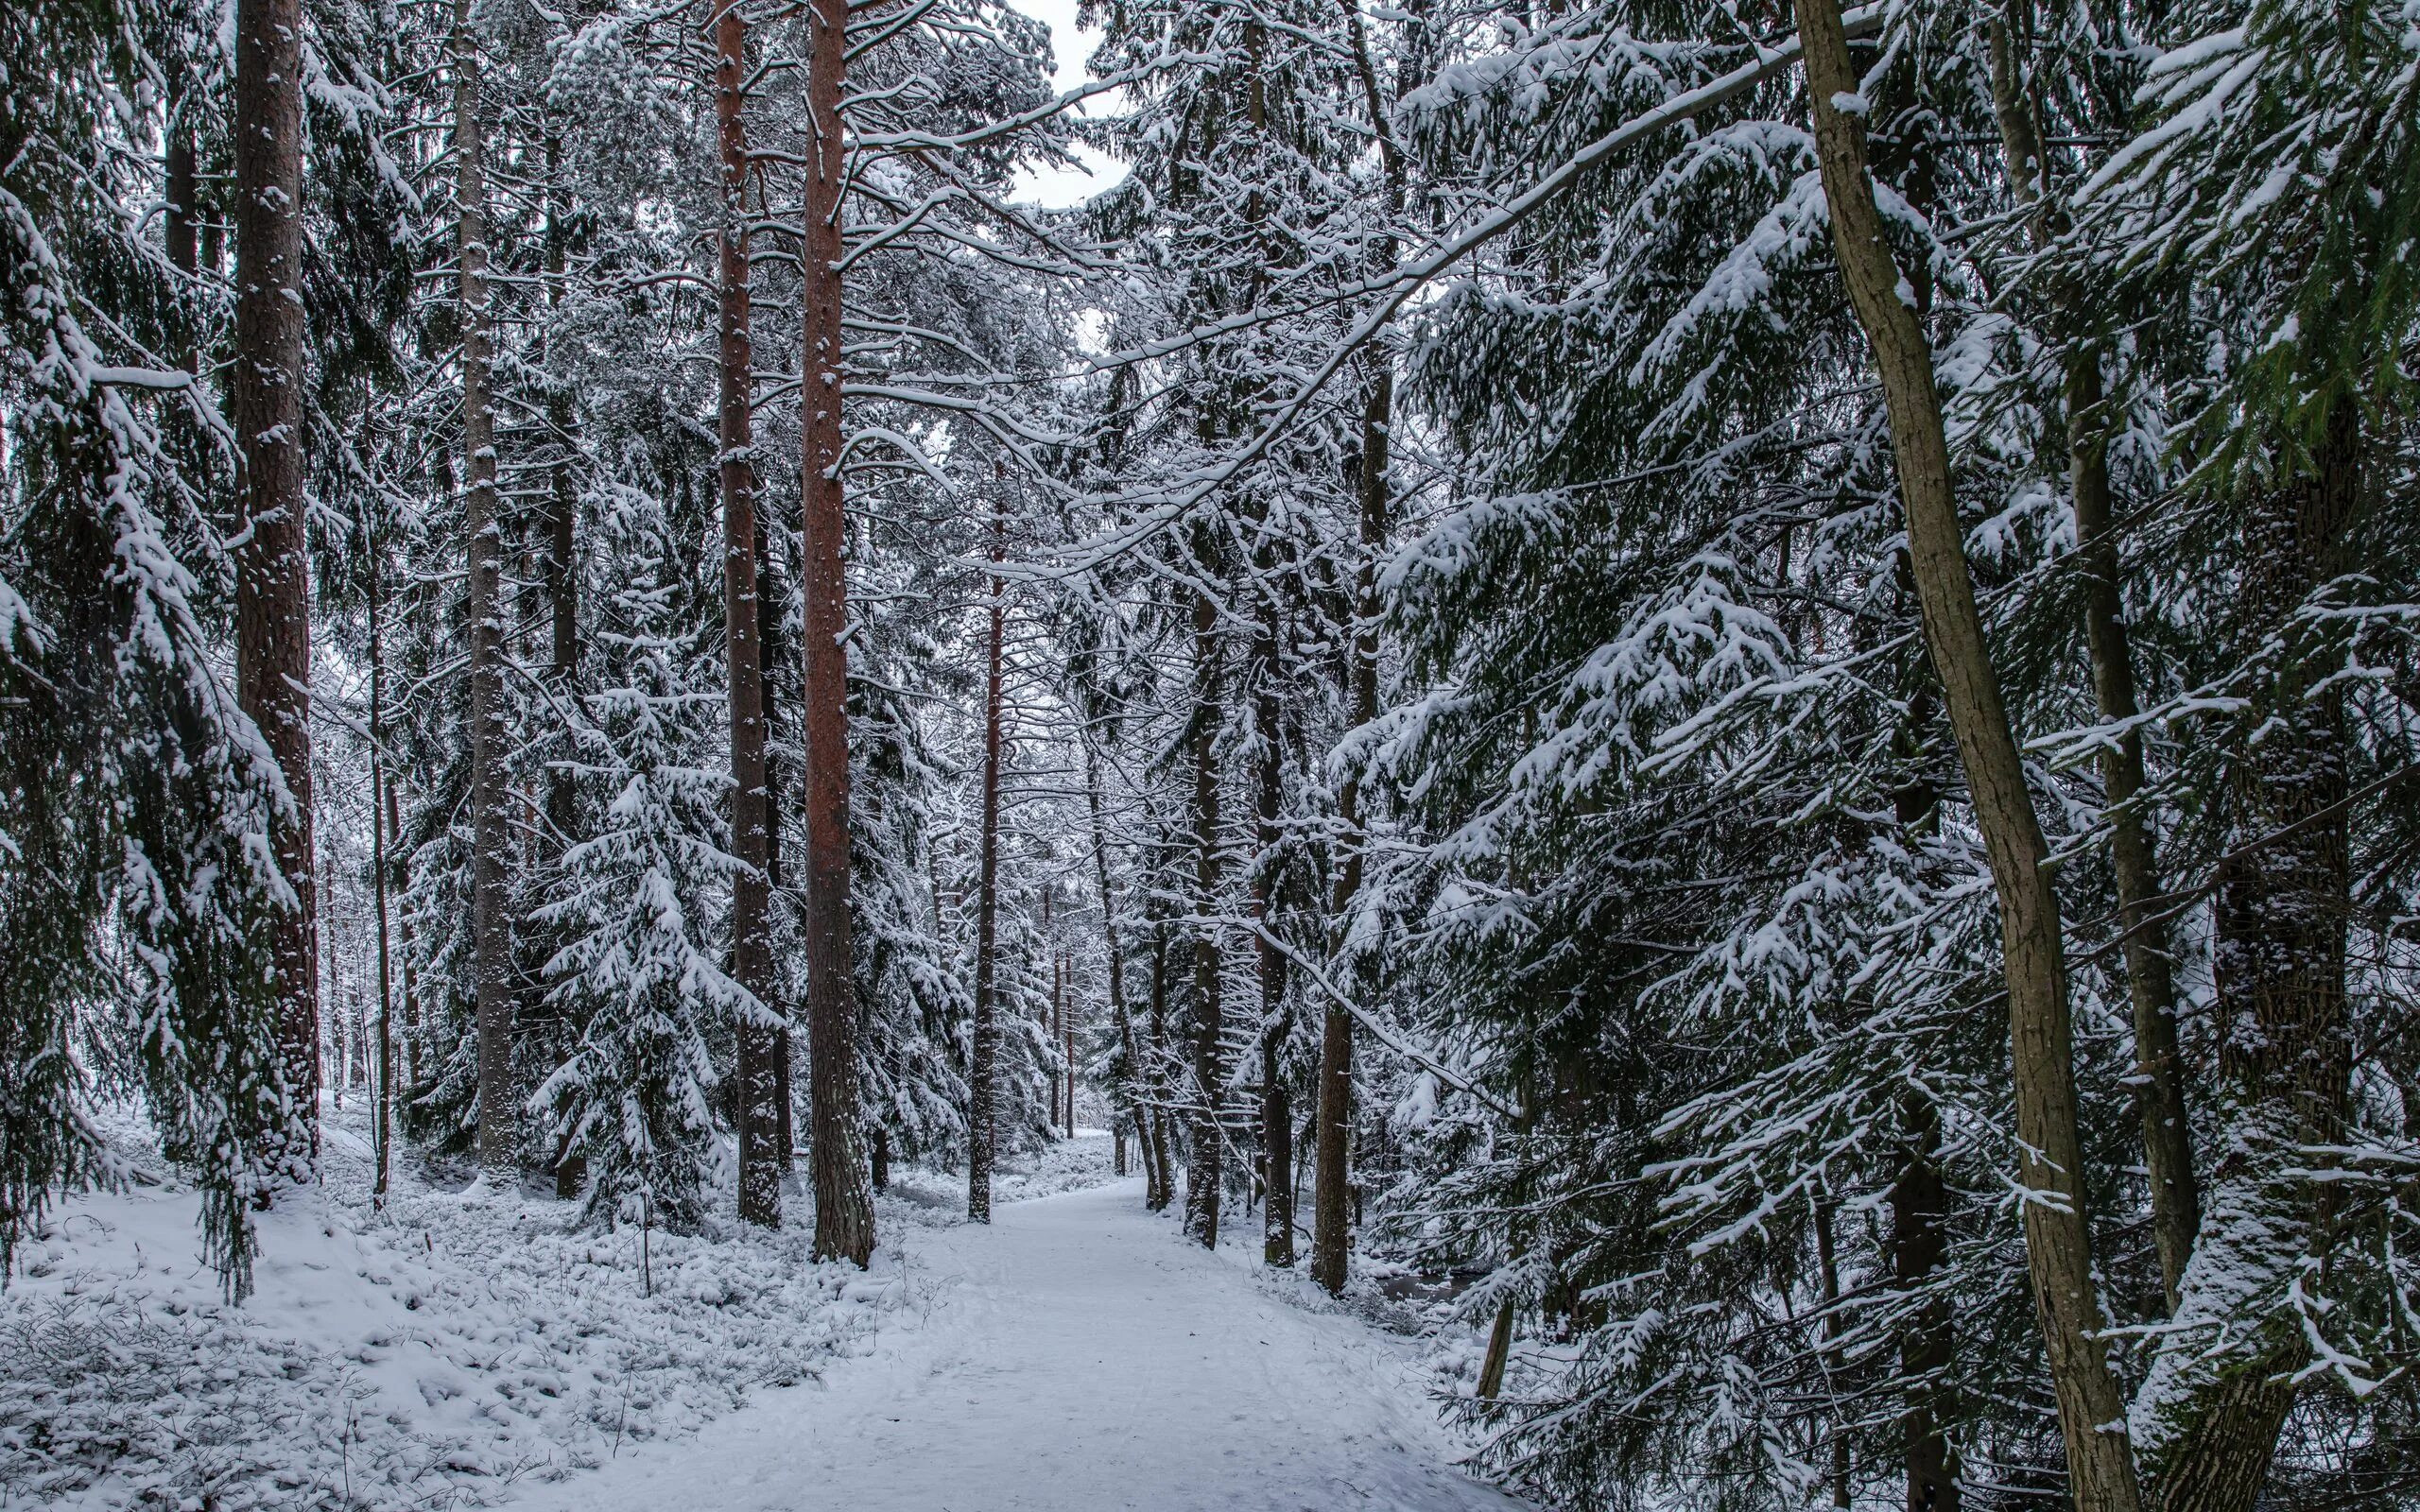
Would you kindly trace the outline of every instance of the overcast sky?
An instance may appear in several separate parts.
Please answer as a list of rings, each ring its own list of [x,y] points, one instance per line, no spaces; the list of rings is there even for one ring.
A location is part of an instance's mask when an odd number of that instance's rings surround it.
[[[1055,83],[1062,91],[1079,86],[1085,78],[1084,60],[1098,43],[1098,32],[1080,32],[1076,25],[1077,0],[1009,0],[1016,9],[1046,23],[1050,27],[1055,59]],[[1122,167],[1114,161],[1088,151],[1082,154],[1094,171],[1088,174],[1073,168],[1027,173],[1019,180],[1020,197],[1048,207],[1074,205],[1110,186],[1122,175]]]

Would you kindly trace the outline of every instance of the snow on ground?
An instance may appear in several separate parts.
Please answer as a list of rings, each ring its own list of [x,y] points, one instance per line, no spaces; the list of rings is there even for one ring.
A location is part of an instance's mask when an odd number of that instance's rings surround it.
[[[542,1195],[456,1193],[404,1179],[382,1214],[369,1207],[367,1153],[350,1114],[329,1121],[326,1184],[264,1216],[257,1296],[233,1310],[195,1257],[194,1198],[169,1184],[74,1199],[58,1210],[0,1299],[0,1507],[385,1510],[526,1504],[536,1512],[972,1512],[1376,1507],[1420,1512],[1519,1506],[1447,1468],[1458,1448],[1439,1427],[1418,1343],[1371,1327],[1296,1277],[1259,1268],[1257,1223],[1246,1220],[1216,1256],[1182,1242],[1172,1215],[1146,1212],[1139,1180],[1113,1180],[1105,1135],[1057,1143],[1001,1176],[992,1227],[963,1225],[963,1176],[904,1168],[880,1204],[886,1242],[871,1272],[807,1264],[803,1213],[781,1235],[652,1236],[570,1231],[571,1206]]]
[[[569,1231],[572,1205],[543,1196],[450,1194],[404,1178],[382,1214],[370,1208],[367,1150],[352,1119],[337,1114],[326,1126],[325,1183],[262,1216],[256,1295],[239,1310],[223,1305],[216,1275],[197,1263],[196,1199],[171,1185],[73,1198],[57,1209],[0,1299],[0,1506],[95,1508],[444,1508],[495,1504],[522,1486],[613,1460],[649,1441],[683,1434],[772,1389],[810,1381],[836,1358],[870,1349],[898,1290],[880,1277],[806,1263],[806,1231],[649,1237]]]
[[[530,1512],[1270,1512],[1369,1507],[1399,1512],[1472,1512],[1523,1505],[1449,1469],[1456,1447],[1438,1426],[1417,1346],[1327,1306],[1305,1280],[1265,1273],[1251,1259],[1258,1226],[1215,1256],[1181,1241],[1172,1216],[1147,1212],[1138,1178],[997,1206],[994,1224],[907,1231],[877,1259],[877,1272],[897,1277],[908,1297],[876,1352],[837,1364],[817,1383],[764,1400],[679,1444],[653,1446],[528,1497]]]

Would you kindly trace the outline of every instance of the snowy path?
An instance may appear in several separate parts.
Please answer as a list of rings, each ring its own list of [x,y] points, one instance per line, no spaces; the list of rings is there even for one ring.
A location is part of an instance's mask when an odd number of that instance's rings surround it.
[[[1411,1380],[1407,1346],[1349,1317],[1306,1312],[1272,1296],[1243,1264],[1182,1245],[1167,1219],[1144,1211],[1139,1181],[1001,1206],[992,1227],[908,1230],[905,1267],[924,1320],[889,1330],[871,1357],[836,1364],[821,1383],[773,1393],[687,1440],[656,1446],[527,1495],[517,1506],[586,1512],[1010,1512],[1013,1509],[1269,1512],[1368,1507],[1401,1512],[1507,1512],[1523,1504],[1471,1481],[1445,1465],[1449,1448]]]

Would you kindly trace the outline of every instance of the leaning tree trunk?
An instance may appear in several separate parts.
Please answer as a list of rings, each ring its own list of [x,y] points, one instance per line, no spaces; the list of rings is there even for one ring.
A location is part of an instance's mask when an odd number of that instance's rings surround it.
[[[1219,799],[1215,745],[1218,724],[1218,645],[1216,607],[1205,593],[1197,593],[1193,612],[1196,666],[1192,741],[1195,768],[1194,806],[1197,919],[1193,950],[1195,993],[1193,1059],[1196,1087],[1185,1211],[1187,1233],[1206,1247],[1216,1248],[1219,1217],[1222,1161],[1221,1101],[1222,1084],[1219,936],[1214,922],[1220,867],[1218,846]]]
[[[2062,280],[2052,285],[2052,298],[2070,347],[2066,358],[2063,389],[2078,551],[2085,580],[2085,628],[2098,713],[2123,731],[2099,753],[2112,834],[2112,859],[2135,1041],[2135,1093],[2165,1300],[2173,1313],[2200,1220],[2200,1195],[2192,1161],[2177,1034],[2173,979],[2158,902],[2162,893],[2152,831],[2137,801],[2145,780],[2138,701],[2124,615],[2108,464],[2108,428],[2098,343],[2085,339],[2075,287]],[[2017,38],[2032,34],[2029,0],[2012,0],[2010,17],[1995,19],[1990,27],[1993,97],[2008,175],[2021,201],[2034,207],[2031,222],[2036,246],[2048,246],[2054,229],[2032,94],[2023,82]]]
[[[1795,0],[1835,255],[1882,379],[1926,640],[1944,695],[1996,889],[2010,1010],[2022,1185],[2036,1195],[2022,1208],[2029,1263],[2069,1465],[2069,1491],[2080,1512],[2134,1512],[2139,1503],[2129,1441],[2109,1426],[2123,1421],[2126,1404],[2108,1359],[2091,1258],[2060,919],[2043,838],[1983,632],[1957,514],[1945,435],[1926,332],[1899,291],[1903,280],[1886,242],[1868,171],[1858,88],[1836,0]]]
[[[807,102],[815,148],[808,174],[802,253],[806,345],[801,404],[804,439],[802,555],[806,843],[804,912],[813,1186],[816,1202],[814,1254],[868,1263],[874,1242],[873,1213],[860,1142],[852,962],[846,658],[845,519],[841,475],[843,332],[839,268],[845,169],[840,109],[846,51],[847,0],[814,0]]]
[[[293,1146],[264,1151],[285,1177],[309,1181],[318,1159],[319,1028],[309,706],[311,657],[303,396],[302,20],[300,0],[239,0],[235,17],[234,170],[237,296],[229,382],[231,417],[238,442],[241,545],[234,551],[237,702],[259,730],[284,778],[290,803],[271,814],[270,837],[279,870],[294,893],[294,907],[276,911],[269,924],[271,961],[277,976],[277,1039],[291,1108]]]
[[[2175,1314],[2140,1394],[2135,1426],[2164,1512],[2246,1512],[2255,1504],[2310,1352],[2306,1321],[2290,1293],[2326,1262],[2335,1186],[2311,1175],[2312,1149],[2341,1143],[2349,1091],[2350,1038],[2346,996],[2347,931],[2350,910],[2348,735],[2340,683],[2345,652],[2337,627],[2299,616],[2311,592],[2351,565],[2347,541],[2360,500],[2360,436],[2352,404],[2341,400],[2325,439],[2306,470],[2253,496],[2244,527],[2246,644],[2257,657],[2239,730],[2258,736],[2230,753],[2224,789],[2228,850],[2220,867],[2214,954],[2221,1105],[2229,1155],[2213,1175],[2210,1208],[2217,1221],[2199,1238]]]
[[[749,161],[744,118],[746,25],[735,0],[716,0],[713,29],[716,51],[714,95],[722,173],[722,224],[717,238],[717,286],[719,310],[718,479],[724,531],[724,598],[733,797],[733,856],[740,864],[734,880],[732,956],[735,979],[762,1005],[765,1017],[744,1021],[737,1033],[738,1213],[743,1222],[779,1228],[782,1205],[777,1025],[770,1021],[775,999],[769,930],[768,794],[755,513],[757,482],[752,457],[752,357],[745,196]]]
[[[485,144],[479,108],[481,67],[470,0],[457,0],[452,39],[458,305],[461,337],[465,531],[469,571],[471,800],[474,832],[473,919],[477,1061],[476,1155],[482,1169],[497,1181],[514,1180],[518,1164],[517,1105],[511,1063],[515,1013],[505,867],[511,842],[507,808],[500,524],[490,379],[492,346],[485,193]]]
[[[983,768],[979,823],[976,975],[968,1118],[970,1221],[988,1223],[991,1219],[997,1043],[996,955],[998,833],[1002,743],[1004,625],[1003,582],[996,574],[989,579],[989,594]],[[1004,555],[995,516],[993,558],[996,564]]]

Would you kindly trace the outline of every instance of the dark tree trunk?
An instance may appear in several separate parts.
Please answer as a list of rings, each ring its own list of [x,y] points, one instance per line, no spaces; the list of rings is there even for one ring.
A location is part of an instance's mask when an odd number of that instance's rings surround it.
[[[2029,1264],[2068,1460],[2070,1492],[2080,1512],[2135,1512],[2139,1499],[2127,1438],[2103,1428],[2125,1418],[2125,1400],[2110,1365],[2092,1261],[2060,916],[2018,748],[1983,634],[1954,496],[1945,435],[1926,332],[1899,290],[1904,282],[1885,239],[1868,170],[1863,120],[1840,106],[1860,97],[1837,0],[1797,0],[1797,17],[1836,260],[1873,352],[1885,397],[1926,640],[1944,696],[1996,885],[2010,1012],[2022,1185],[2041,1196],[2023,1205]]]
[[[735,0],[716,0],[713,29],[716,51],[714,95],[720,155],[723,224],[717,238],[719,328],[718,479],[724,531],[724,598],[733,795],[733,855],[742,865],[734,881],[732,956],[735,980],[762,1005],[768,1018],[744,1022],[737,1034],[736,1127],[739,1150],[738,1210],[741,1220],[775,1229],[781,1225],[782,1177],[779,1054],[769,930],[769,850],[755,510],[756,478],[752,462],[752,355],[745,194],[749,163],[744,116],[746,26]]]
[[[2138,708],[2122,607],[2116,540],[2111,520],[2107,448],[2098,352],[2087,348],[2069,356],[2066,396],[2076,522],[2087,586],[2085,616],[2098,707],[2103,721],[2127,727],[2100,761],[2113,828],[2112,855],[2136,1048],[2136,1095],[2166,1302],[2171,1313],[2177,1304],[2200,1220],[2200,1192],[2192,1160],[2167,930],[2157,918],[2162,888],[2151,828],[2137,802],[2145,779],[2141,735],[2134,724]]]
[[[766,743],[764,813],[767,824],[766,873],[770,897],[780,899],[785,889],[782,822],[784,796],[783,768],[776,750],[780,724],[777,670],[787,664],[778,632],[782,621],[781,597],[762,508],[755,509],[754,553],[757,572],[759,679]],[[777,1086],[777,1153],[780,1179],[786,1184],[795,1175],[795,1141],[793,1082],[794,1041],[787,1013],[783,1013],[784,1024],[776,1031],[773,1058]]]
[[[544,586],[550,612],[551,679],[558,697],[578,698],[579,648],[576,543],[577,502],[573,465],[573,410],[568,389],[555,365],[553,323],[549,320],[546,360],[549,386],[545,407],[551,460],[548,469],[548,540],[544,568]],[[545,222],[546,293],[550,316],[559,311],[565,290],[569,232],[559,189],[561,141],[550,134],[545,145],[548,180]],[[550,772],[546,800],[549,825],[558,845],[570,838],[575,825],[576,784],[568,768]]]
[[[2162,891],[2151,827],[2135,802],[2145,782],[2138,703],[2124,616],[2107,455],[2108,438],[2099,346],[2083,337],[2080,295],[2062,281],[2051,287],[2052,302],[2072,344],[2065,363],[2063,393],[2079,555],[2085,576],[2085,626],[2098,711],[2105,722],[2124,729],[2099,755],[2112,831],[2112,857],[2136,1047],[2135,1091],[2166,1305],[2174,1312],[2200,1219],[2200,1195],[2192,1160],[2175,1020],[2175,993],[2165,929],[2156,913]],[[2010,0],[2009,14],[1989,24],[1992,92],[2006,168],[2020,201],[2033,208],[2031,224],[2037,247],[2051,242],[2057,212],[2048,198],[2047,162],[2036,128],[2036,100],[2026,85],[2018,48],[2032,33],[2031,0]]]
[[[1270,934],[1275,928],[1274,906],[1280,871],[1280,811],[1282,804],[1282,752],[1278,686],[1279,628],[1273,593],[1264,604],[1254,648],[1257,856],[1251,883],[1251,910],[1257,930],[1255,963],[1260,992],[1262,1103],[1260,1114],[1264,1158],[1264,1262],[1270,1266],[1290,1267],[1295,1262],[1293,1236],[1295,1207],[1292,1180],[1291,1111],[1283,1051],[1289,1025],[1285,1007],[1285,962]]]
[[[1822,1328],[1824,1341],[1823,1361],[1827,1395],[1834,1402],[1827,1432],[1830,1442],[1830,1486],[1832,1506],[1843,1509],[1852,1506],[1851,1447],[1847,1421],[1838,1403],[1844,1389],[1845,1360],[1841,1341],[1846,1328],[1839,1310],[1841,1293],[1835,1244],[1833,1208],[1830,1197],[1822,1195],[1813,1203],[1813,1226],[1817,1250],[1820,1292],[1824,1307]]]
[[[2341,1144],[2349,1091],[2350,1033],[2345,995],[2350,909],[2348,731],[2341,685],[2327,681],[2345,660],[2339,630],[2296,616],[2311,591],[2351,566],[2347,539],[2360,504],[2360,438],[2351,402],[2341,401],[2328,434],[2306,471],[2254,496],[2245,527],[2246,649],[2273,639],[2273,659],[2255,678],[2240,730],[2259,736],[2230,754],[2225,785],[2227,852],[2220,868],[2214,954],[2220,1076],[2229,1124],[2226,1158],[2213,1170],[2212,1211],[2231,1216],[2201,1235],[2175,1317],[2187,1331],[2164,1341],[2147,1391],[2167,1406],[2145,1435],[2162,1512],[2250,1512],[2261,1488],[2310,1351],[2305,1330],[2278,1300],[2308,1266],[2325,1265],[2334,1211],[2334,1183],[2301,1174],[2317,1163],[2309,1149]]]
[[[304,338],[302,301],[301,8],[298,0],[239,0],[235,14],[234,170],[237,297],[229,382],[231,417],[239,450],[239,547],[234,553],[238,705],[259,729],[284,778],[291,804],[272,816],[269,831],[277,864],[296,901],[269,922],[271,957],[278,983],[278,1046],[293,1116],[294,1145],[262,1151],[282,1177],[299,1183],[313,1179],[318,1159],[319,1019],[308,689],[311,677],[309,559],[305,515]]]
[[[804,441],[802,559],[806,836],[804,920],[816,1257],[868,1263],[874,1242],[873,1216],[860,1145],[851,930],[846,631],[845,519],[841,478],[843,334],[840,274],[844,160],[840,106],[845,60],[847,0],[813,0],[808,100],[815,156],[808,176],[802,254],[806,341],[802,399]]]
[[[481,67],[470,0],[457,0],[450,48],[454,77],[454,137],[463,417],[465,532],[469,572],[471,798],[474,823],[473,922],[478,1062],[476,1155],[483,1171],[499,1183],[518,1179],[517,1098],[511,1062],[515,1018],[505,860],[511,844],[507,812],[500,522],[497,513],[497,467],[490,394],[491,320],[485,199],[485,146],[480,110]]]
[[[416,992],[411,964],[414,936],[407,913],[397,919],[401,940],[401,988],[403,1003],[402,1032],[406,1088],[417,1088],[420,1080],[419,1040],[420,1031]],[[390,774],[385,789],[386,821],[389,846],[395,858],[397,892],[407,892],[408,866],[403,853],[398,791]]]
[[[1944,1426],[1951,1417],[1942,1378],[1953,1362],[1948,1301],[1936,1296],[1917,1304],[1899,1333],[1900,1373],[1909,1385],[1904,1414],[1906,1500],[1909,1512],[1955,1512],[1962,1503]],[[1946,1259],[1946,1188],[1938,1161],[1938,1114],[1930,1099],[1911,1094],[1903,1101],[1900,1166],[1890,1192],[1891,1248],[1894,1280],[1904,1293],[1924,1287],[1934,1280]]]
[[[575,547],[577,503],[573,467],[573,408],[568,388],[556,366],[555,323],[565,291],[569,232],[561,194],[561,140],[550,132],[545,141],[546,187],[544,248],[549,320],[545,335],[545,368],[549,386],[544,402],[549,449],[547,538],[543,580],[550,615],[551,684],[556,697],[574,704],[579,700],[578,578]],[[549,770],[546,792],[546,829],[555,857],[571,842],[578,823],[576,779],[567,765]],[[567,1200],[579,1197],[586,1182],[585,1158],[567,1149],[558,1152],[554,1172],[557,1197]]]
[[[1353,1112],[1353,1021],[1345,1007],[1330,1001],[1322,1014],[1311,1271],[1315,1281],[1340,1296],[1346,1282],[1350,1244],[1349,1157]],[[1357,572],[1349,665],[1351,720],[1357,727],[1373,722],[1377,716],[1377,561],[1385,542],[1391,511],[1389,478],[1392,372],[1381,358],[1363,412],[1358,486],[1362,558]],[[1363,799],[1358,774],[1349,774],[1339,796],[1343,854],[1332,905],[1340,954],[1364,879],[1366,834],[1361,819]]]
[[[384,736],[385,681],[383,642],[383,549],[373,528],[368,543],[368,615],[371,680],[368,717],[372,791],[372,870],[378,1002],[375,1024],[376,1057],[372,1140],[374,1157],[373,1205],[382,1208],[389,1187],[392,1162],[393,1052],[392,990],[389,917],[389,854],[386,817],[390,801],[391,779],[388,776]]]
[[[1219,940],[1215,923],[1220,866],[1218,845],[1219,798],[1215,745],[1218,724],[1218,645],[1216,608],[1206,593],[1197,593],[1193,612],[1196,666],[1192,741],[1195,768],[1194,833],[1197,915],[1193,954],[1195,993],[1193,1059],[1196,1086],[1186,1206],[1186,1232],[1206,1247],[1216,1248],[1221,1194],[1222,1157],[1220,1119],[1223,1085],[1221,1035]]]
[[[970,1221],[988,1223],[991,1218],[997,1042],[996,949],[998,841],[1003,685],[1004,624],[1003,581],[995,575],[989,581],[984,741],[977,888],[977,954],[968,1123]],[[995,518],[993,557],[996,563],[1005,553]]]
[[[1168,936],[1165,919],[1154,919],[1150,1005],[1150,1031],[1154,1068],[1167,1053]],[[1156,1158],[1157,1211],[1174,1201],[1174,1139],[1163,1084],[1155,1069],[1152,1086],[1157,1095],[1151,1109],[1152,1145]]]
[[[1902,1419],[1906,1503],[1909,1512],[1956,1512],[1962,1503],[1945,1427],[1955,1414],[1944,1377],[1955,1359],[1952,1319],[1947,1299],[1935,1297],[1913,1305],[1899,1327],[1900,1375],[1907,1384]],[[1947,1259],[1947,1188],[1939,1161],[1939,1112],[1931,1098],[1911,1091],[1902,1099],[1899,1161],[1890,1191],[1890,1252],[1894,1284],[1904,1296],[1933,1283]],[[1909,774],[1893,795],[1895,818],[1910,850],[1939,831],[1941,795],[1934,777],[1936,744],[1931,732],[1939,706],[1928,679],[1916,687],[1895,744]]]
[[[1126,993],[1123,957],[1111,884],[1098,754],[1087,740],[1084,747],[1086,788],[1097,884],[1099,891],[1111,1010],[1127,1067],[1127,1092],[1133,1113],[1138,1157],[1145,1174],[1147,1206],[1154,1210],[1166,1205],[1167,1195],[1160,1186],[1162,1163],[1154,1153],[1154,1131],[1150,1110],[1157,1105],[1156,1088],[1146,1065]]]

